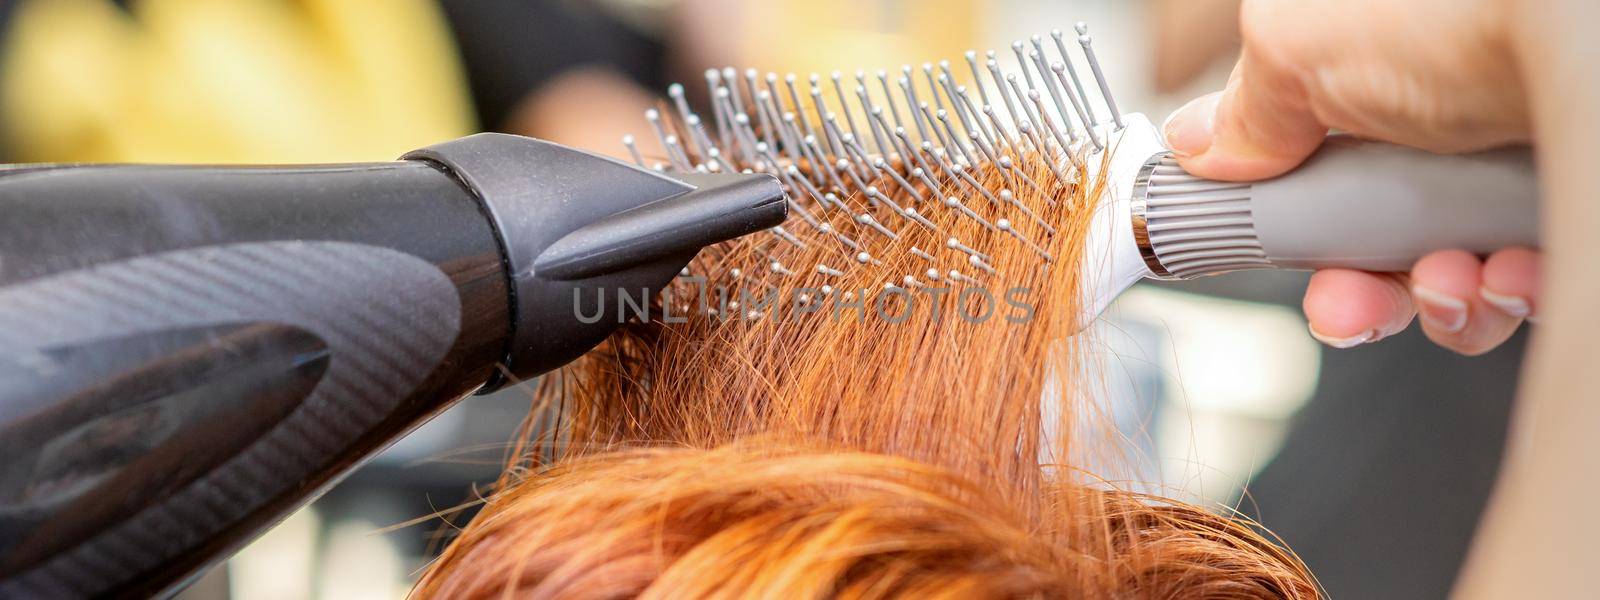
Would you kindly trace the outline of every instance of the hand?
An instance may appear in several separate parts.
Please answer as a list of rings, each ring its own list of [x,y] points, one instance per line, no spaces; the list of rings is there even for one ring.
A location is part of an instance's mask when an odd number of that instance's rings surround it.
[[[1293,2],[1246,0],[1241,7],[1242,55],[1224,91],[1199,98],[1172,115],[1164,127],[1168,143],[1189,172],[1214,179],[1253,180],[1269,178],[1291,170],[1316,150],[1330,129],[1438,152],[1466,152],[1529,140],[1531,130],[1528,103],[1512,47],[1503,2],[1496,0],[1300,0]],[[1482,354],[1504,342],[1538,307],[1539,253],[1512,247],[1482,260],[1464,251],[1440,251],[1422,258],[1408,275],[1329,269],[1314,274],[1303,302],[1313,336],[1334,347],[1345,348],[1375,341],[1404,330],[1419,313],[1423,329],[1434,342],[1467,355]]]
[[[1306,309],[1314,331],[1329,340],[1375,338],[1399,330],[1422,299],[1452,298],[1466,308],[1466,324],[1451,334],[1451,312],[1424,307],[1424,327],[1432,338],[1459,351],[1479,352],[1493,346],[1512,328],[1523,305],[1552,324],[1532,339],[1499,482],[1453,596],[1462,598],[1577,597],[1592,593],[1600,520],[1577,518],[1600,492],[1600,405],[1594,392],[1595,340],[1600,338],[1600,278],[1591,264],[1600,247],[1600,179],[1594,176],[1593,145],[1600,136],[1600,84],[1593,24],[1600,20],[1600,4],[1592,0],[1278,0],[1244,0],[1241,23],[1246,50],[1226,92],[1194,102],[1169,122],[1169,144],[1185,154],[1184,165],[1198,174],[1227,179],[1267,178],[1293,167],[1313,151],[1328,128],[1440,151],[1461,151],[1538,138],[1543,257],[1525,250],[1503,250],[1479,268],[1476,258],[1449,252],[1427,257],[1406,277],[1338,271],[1319,273],[1307,293]],[[1561,275],[1540,284],[1536,262]]]

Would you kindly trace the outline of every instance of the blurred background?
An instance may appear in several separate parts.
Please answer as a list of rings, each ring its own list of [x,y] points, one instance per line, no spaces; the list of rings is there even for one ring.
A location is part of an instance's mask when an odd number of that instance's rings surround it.
[[[621,135],[649,131],[641,116],[671,81],[684,81],[694,101],[704,101],[703,70],[728,65],[798,73],[890,69],[948,58],[958,65],[966,49],[1005,49],[1013,40],[1088,20],[1121,105],[1161,118],[1189,98],[1221,87],[1238,47],[1235,0],[0,0],[0,157],[9,162],[324,162],[389,160],[417,147],[486,129],[531,135],[622,156]],[[1137,455],[1117,478],[1258,518],[1308,562],[1334,597],[1385,598],[1443,597],[1456,573],[1495,475],[1523,346],[1520,336],[1485,358],[1463,359],[1431,346],[1415,329],[1369,347],[1343,351],[1323,349],[1309,337],[1297,310],[1304,274],[1246,273],[1176,286],[1142,285],[1126,295],[1092,335],[1102,392]],[[394,598],[404,595],[414,574],[471,510],[437,514],[467,504],[498,474],[508,440],[528,409],[528,389],[468,399],[405,439],[185,591],[187,599]]]

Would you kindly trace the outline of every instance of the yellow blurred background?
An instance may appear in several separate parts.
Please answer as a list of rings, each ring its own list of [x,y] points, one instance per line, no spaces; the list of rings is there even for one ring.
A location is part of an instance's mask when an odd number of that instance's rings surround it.
[[[919,65],[930,60],[958,59],[964,51],[975,47],[986,30],[992,3],[960,0],[890,1],[858,0],[789,0],[744,3],[737,27],[738,51],[751,65],[778,72],[819,73],[826,77],[831,71],[842,70],[848,75],[861,68],[873,73],[881,67],[897,73],[896,67],[905,64]]]
[[[436,0],[134,0],[123,7],[109,0],[21,0],[0,61],[0,129],[5,132],[11,160],[29,162],[151,162],[262,163],[390,160],[411,149],[475,132],[479,127],[455,39]],[[884,67],[958,54],[974,44],[983,26],[984,3],[961,0],[890,1],[788,0],[745,3],[718,1],[684,3],[695,28],[718,32],[717,39],[683,42],[728,63],[803,74],[851,67],[867,56]],[[631,15],[650,14],[648,3],[615,1],[611,10]],[[558,106],[552,111],[573,113],[568,121],[600,119],[575,105],[565,112]],[[649,94],[614,89],[639,100],[627,105],[642,111]]]
[[[27,0],[20,3],[3,57],[3,122],[15,159],[25,161],[271,162],[390,160],[409,149],[473,132],[476,127],[464,76],[438,7],[432,0],[141,0],[124,10],[106,0]]]

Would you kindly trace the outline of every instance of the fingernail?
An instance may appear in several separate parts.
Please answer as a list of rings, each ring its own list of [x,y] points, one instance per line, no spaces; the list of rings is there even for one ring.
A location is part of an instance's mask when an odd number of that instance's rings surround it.
[[[1484,300],[1508,315],[1517,318],[1527,318],[1531,313],[1531,306],[1528,300],[1522,297],[1495,293],[1484,287],[1480,287],[1479,294]]]
[[[1194,99],[1167,117],[1163,124],[1162,129],[1167,147],[1176,154],[1184,157],[1197,155],[1205,152],[1211,147],[1217,108],[1223,93],[1219,91]]]
[[[1465,301],[1437,291],[1422,287],[1414,286],[1412,292],[1419,304],[1418,314],[1423,321],[1434,328],[1445,332],[1454,333],[1463,330],[1466,325],[1468,317],[1468,306]]]
[[[1378,338],[1379,332],[1375,329],[1367,331],[1355,336],[1340,338],[1319,333],[1313,326],[1307,326],[1311,336],[1323,344],[1339,349],[1347,349],[1374,341]]]

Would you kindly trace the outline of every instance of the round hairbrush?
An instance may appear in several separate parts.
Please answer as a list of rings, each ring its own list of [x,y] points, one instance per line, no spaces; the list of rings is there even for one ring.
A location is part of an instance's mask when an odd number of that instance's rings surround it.
[[[1335,134],[1301,168],[1272,180],[1250,183],[1213,181],[1189,175],[1164,146],[1159,129],[1143,114],[1121,112],[1084,23],[1077,24],[1075,41],[1060,31],[1011,44],[1014,68],[1000,65],[1012,57],[966,52],[967,73],[957,74],[948,61],[868,75],[810,75],[804,94],[797,76],[722,69],[705,73],[713,105],[711,123],[690,110],[682,85],[669,89],[677,119],[652,110],[647,116],[667,156],[656,168],[689,171],[756,170],[778,174],[791,194],[791,223],[773,234],[793,243],[801,230],[867,262],[874,255],[871,241],[891,241],[906,230],[929,230],[944,242],[910,247],[929,267],[887,285],[931,285],[930,279],[959,282],[997,275],[982,243],[947,233],[929,220],[929,211],[952,211],[982,226],[984,243],[1019,243],[1035,249],[1042,264],[1053,263],[1046,239],[1058,233],[1043,207],[1085,186],[1084,208],[1095,211],[1080,261],[1085,322],[1102,312],[1122,291],[1141,279],[1189,279],[1240,270],[1349,268],[1373,271],[1403,271],[1431,250],[1462,249],[1485,254],[1506,246],[1538,247],[1538,191],[1531,152],[1526,146],[1459,155],[1443,155]],[[834,210],[846,211],[850,232],[824,217]],[[642,166],[644,160],[630,138],[629,151]],[[834,273],[840,265],[818,265]]]

